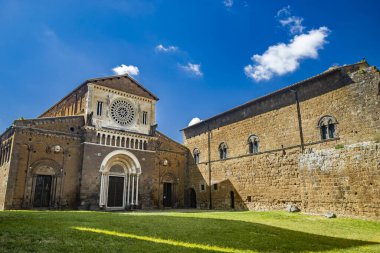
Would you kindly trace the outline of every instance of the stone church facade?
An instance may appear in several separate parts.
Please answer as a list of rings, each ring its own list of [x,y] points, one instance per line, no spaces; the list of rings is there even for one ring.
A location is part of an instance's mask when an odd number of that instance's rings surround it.
[[[140,208],[180,207],[184,205],[184,174],[187,163],[187,149],[156,130],[155,108],[158,98],[129,76],[126,75],[87,80],[77,88],[36,119],[18,120],[1,135],[0,209],[41,208],[57,209],[68,208],[119,210]]]
[[[380,75],[378,70],[363,61],[352,65],[332,68],[318,75],[254,100],[183,129],[184,145],[179,144],[158,131],[155,116],[157,97],[128,75],[91,79],[86,81],[36,119],[18,120],[0,136],[0,209],[33,209],[37,208],[60,209],[122,210],[140,208],[202,208],[256,210],[282,209],[289,204],[295,204],[305,212],[320,213],[331,211],[341,214],[380,218]]]

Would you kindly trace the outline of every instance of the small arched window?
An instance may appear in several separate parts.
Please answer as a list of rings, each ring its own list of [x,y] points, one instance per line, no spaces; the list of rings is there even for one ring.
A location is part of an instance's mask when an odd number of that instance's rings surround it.
[[[193,153],[195,164],[198,164],[200,160],[200,152],[198,148],[195,148],[193,151]]]
[[[219,151],[220,159],[226,159],[227,157],[227,149],[228,149],[226,144],[223,141],[219,146]]]
[[[257,136],[255,135],[251,135],[248,139],[249,153],[251,154],[255,154],[259,152],[259,140]]]
[[[320,128],[321,139],[323,140],[332,139],[337,137],[336,130],[337,121],[334,117],[330,116],[325,116],[321,118],[318,123],[318,127]]]

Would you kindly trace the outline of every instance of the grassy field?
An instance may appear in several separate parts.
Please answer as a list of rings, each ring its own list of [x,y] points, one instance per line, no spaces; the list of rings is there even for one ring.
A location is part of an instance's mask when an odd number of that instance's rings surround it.
[[[273,212],[239,212],[165,211],[113,213],[109,212],[47,211],[5,211],[0,213],[0,252],[228,252],[232,253],[245,252],[380,252],[380,222],[345,218],[329,219],[318,216],[310,216],[299,213]]]

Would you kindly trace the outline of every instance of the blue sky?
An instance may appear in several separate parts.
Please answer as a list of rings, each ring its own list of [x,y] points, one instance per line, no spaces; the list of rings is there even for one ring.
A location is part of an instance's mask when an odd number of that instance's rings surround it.
[[[35,118],[86,79],[111,75],[127,71],[136,79],[160,98],[157,110],[157,119],[159,130],[178,141],[183,141],[179,130],[186,127],[193,117],[207,118],[260,96],[322,72],[331,66],[355,63],[365,57],[371,65],[380,66],[379,1],[262,1],[236,0],[166,1],[162,0],[152,1],[138,0],[118,1],[95,0],[91,1],[0,1],[0,89],[1,95],[0,132],[9,126],[18,117]]]

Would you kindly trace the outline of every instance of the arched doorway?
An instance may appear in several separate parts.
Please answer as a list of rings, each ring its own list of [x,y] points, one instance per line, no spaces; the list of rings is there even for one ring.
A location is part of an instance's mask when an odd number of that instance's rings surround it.
[[[190,188],[189,190],[190,204],[190,208],[196,208],[197,206],[196,193],[194,189],[195,188]]]
[[[165,208],[170,208],[175,207],[178,205],[177,192],[177,179],[176,181],[177,176],[171,172],[166,171],[162,174],[160,178],[162,193],[162,206]]]
[[[59,163],[53,160],[49,159],[41,159],[31,164],[28,171],[26,178],[26,182],[24,194],[23,205],[24,208],[52,208],[60,206],[61,196],[62,175],[61,171],[61,167]]]
[[[109,210],[119,210],[140,205],[139,204],[139,177],[141,173],[141,169],[140,164],[135,155],[128,151],[122,150],[118,150],[110,153],[105,157],[101,165],[100,171],[101,175],[100,193],[99,206]]]
[[[230,191],[230,208],[233,209],[235,208],[235,201],[234,192],[232,191]]]

